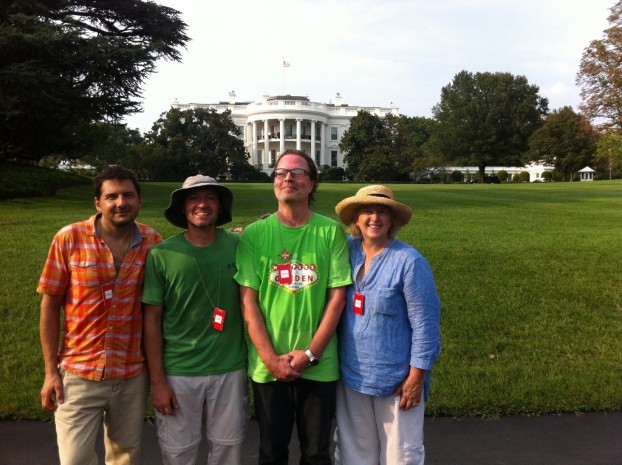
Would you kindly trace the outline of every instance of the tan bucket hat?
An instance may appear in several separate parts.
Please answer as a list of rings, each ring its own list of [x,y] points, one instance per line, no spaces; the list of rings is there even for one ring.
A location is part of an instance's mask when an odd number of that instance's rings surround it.
[[[356,195],[342,200],[336,205],[335,210],[341,221],[348,226],[354,222],[356,214],[358,208],[365,205],[380,205],[388,207],[394,212],[394,224],[399,227],[406,225],[410,220],[412,216],[412,209],[408,206],[402,203],[395,201],[392,190],[382,185],[370,185],[362,188],[357,191]]]
[[[176,190],[171,193],[169,206],[165,210],[164,214],[168,221],[174,225],[184,229],[188,228],[186,216],[183,211],[183,204],[186,193],[190,190],[203,187],[211,187],[215,189],[219,196],[221,207],[221,211],[216,221],[216,226],[218,226],[231,222],[232,218],[233,193],[226,187],[218,183],[214,178],[204,175],[196,175],[187,178],[184,182],[181,188]]]

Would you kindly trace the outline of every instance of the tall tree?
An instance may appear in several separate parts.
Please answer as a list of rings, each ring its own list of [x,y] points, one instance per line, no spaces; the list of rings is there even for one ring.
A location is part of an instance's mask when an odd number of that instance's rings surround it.
[[[567,106],[549,113],[541,128],[535,131],[530,140],[530,150],[527,155],[531,161],[540,161],[551,164],[562,174],[562,180],[572,180],[572,175],[591,162],[595,153],[598,135],[586,117],[573,111],[571,107]]]
[[[239,138],[240,132],[231,119],[229,111],[222,113],[207,109],[193,109],[189,110],[171,109],[159,119],[145,136],[145,144],[140,150],[139,166],[131,166],[150,179],[162,181],[180,181],[189,176],[199,173],[214,177],[225,176],[237,178],[244,175],[249,156],[246,151],[243,141]]]
[[[340,144],[340,150],[347,152],[344,158],[348,178],[358,181],[376,181],[380,182],[397,181],[408,181],[412,168],[412,164],[417,152],[416,135],[412,128],[408,117],[401,115],[397,116],[390,114],[383,118],[364,111],[360,111],[352,120],[349,129],[345,132]]]
[[[607,171],[610,180],[614,178],[614,172],[617,179],[622,175],[622,137],[620,134],[613,132],[607,132],[601,136],[597,146],[595,161],[601,163]]]
[[[538,95],[539,87],[529,84],[526,77],[513,75],[509,73],[471,73],[463,70],[455,76],[452,82],[441,89],[441,100],[433,109],[433,113],[438,123],[433,133],[431,143],[445,158],[447,162],[463,165],[474,165],[478,167],[480,180],[483,180],[486,166],[495,165],[518,166],[521,162],[521,158],[528,148],[528,140],[534,130],[541,126],[542,116],[548,112],[548,100]]]
[[[622,0],[620,0],[610,9],[611,13],[608,19],[610,27],[603,32],[603,39],[593,40],[584,51],[576,79],[582,99],[580,108],[590,119],[607,128],[622,130]]]
[[[187,43],[186,27],[178,11],[146,0],[111,1],[107,0],[9,0],[0,2],[0,159],[17,157],[37,159],[50,153],[65,153],[69,157],[82,154],[78,135],[92,122],[100,120],[116,121],[125,115],[140,111],[141,87],[147,76],[153,72],[158,58],[181,61],[180,49]]]

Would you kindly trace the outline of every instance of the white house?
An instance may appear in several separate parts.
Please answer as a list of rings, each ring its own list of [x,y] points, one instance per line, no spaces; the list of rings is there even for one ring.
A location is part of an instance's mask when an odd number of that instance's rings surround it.
[[[244,143],[251,157],[250,163],[262,171],[269,173],[279,153],[287,149],[296,149],[301,150],[312,156],[318,166],[344,167],[343,154],[339,148],[339,143],[345,131],[349,128],[351,120],[361,109],[382,118],[390,113],[398,115],[400,110],[391,103],[388,107],[378,106],[374,107],[352,106],[344,103],[341,95],[337,93],[332,103],[313,102],[306,96],[283,95],[279,96],[264,96],[262,100],[238,102],[234,91],[231,91],[228,102],[210,103],[191,103],[183,104],[176,101],[171,106],[182,110],[201,108],[213,109],[220,113],[229,110],[233,121],[241,130]]]
[[[339,148],[339,142],[350,125],[350,120],[361,110],[380,117],[390,114],[399,115],[399,108],[391,103],[387,106],[358,106],[345,104],[342,97],[338,92],[331,103],[313,102],[306,96],[283,95],[279,96],[265,96],[259,101],[238,101],[235,92],[231,90],[228,101],[216,103],[179,103],[176,99],[171,107],[183,110],[202,108],[212,109],[220,113],[230,110],[233,123],[240,128],[245,147],[251,156],[250,163],[264,172],[270,173],[278,154],[287,149],[295,149],[302,150],[313,157],[318,166],[344,167],[344,154]],[[501,170],[505,170],[511,176],[522,171],[529,171],[531,182],[540,180],[543,171],[552,169],[553,167],[537,164],[520,167],[507,167],[495,166],[486,168],[486,175],[494,175]],[[477,167],[448,167],[444,169],[449,173],[455,170],[461,171],[464,175],[478,172]]]

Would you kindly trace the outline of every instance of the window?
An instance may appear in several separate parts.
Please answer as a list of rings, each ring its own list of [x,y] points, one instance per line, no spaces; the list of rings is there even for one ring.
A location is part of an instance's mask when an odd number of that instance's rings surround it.
[[[331,133],[330,140],[335,141],[339,140],[338,139],[338,128],[336,127],[331,127]]]
[[[263,163],[263,155],[262,150],[258,149],[257,152],[257,161],[259,165],[262,165]]]
[[[276,150],[271,150],[270,153],[270,167],[273,167],[275,163],[276,159]]]
[[[318,150],[316,150],[315,156],[315,160],[316,166],[320,167],[320,153],[322,153]]]
[[[293,137],[293,126],[291,124],[287,124],[289,125],[286,125],[286,137]]]
[[[336,167],[337,165],[337,156],[338,152],[335,150],[331,150],[331,165],[332,167]]]

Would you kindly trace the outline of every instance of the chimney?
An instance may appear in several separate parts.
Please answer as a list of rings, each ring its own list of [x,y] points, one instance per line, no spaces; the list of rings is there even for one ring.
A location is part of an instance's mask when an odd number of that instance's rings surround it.
[[[235,91],[230,91],[229,94],[229,104],[234,105],[236,102],[236,96]]]

